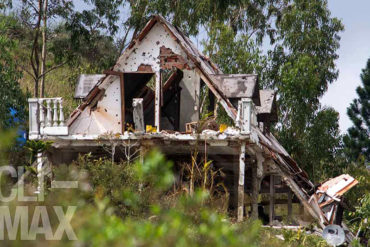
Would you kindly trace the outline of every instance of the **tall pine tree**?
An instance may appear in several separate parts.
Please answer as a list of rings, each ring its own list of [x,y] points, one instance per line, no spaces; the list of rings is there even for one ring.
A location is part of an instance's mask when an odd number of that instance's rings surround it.
[[[362,70],[361,79],[363,85],[358,87],[356,90],[359,98],[354,99],[350,106],[347,110],[347,113],[354,125],[348,129],[348,134],[344,137],[344,141],[346,153],[350,159],[355,161],[362,157],[368,162],[370,162],[370,58],[367,62],[366,68]]]

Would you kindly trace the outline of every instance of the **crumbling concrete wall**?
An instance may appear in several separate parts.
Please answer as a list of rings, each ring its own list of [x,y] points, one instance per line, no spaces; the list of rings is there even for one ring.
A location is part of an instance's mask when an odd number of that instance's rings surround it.
[[[198,121],[199,119],[199,106],[200,78],[199,74],[192,70],[185,70],[183,79],[180,83],[180,87],[182,88],[181,92],[180,105],[180,131],[185,131],[185,124],[189,122]]]
[[[154,73],[157,81],[159,80],[160,70],[163,66],[163,58],[161,66],[161,51],[167,51],[176,56],[180,56],[178,60],[182,63],[186,62],[186,65],[182,64],[181,67],[184,73],[184,77],[180,84],[182,88],[180,108],[180,130],[185,130],[185,123],[199,120],[198,110],[200,77],[194,69],[194,65],[187,57],[185,53],[179,45],[167,31],[163,25],[156,23],[151,30],[141,41],[137,41],[134,46],[126,50],[120,58],[114,68],[115,71],[128,72],[138,71],[140,66],[150,67]],[[70,135],[81,134],[88,135],[99,134],[103,134],[107,132],[118,133],[122,130],[121,115],[121,110],[120,81],[118,76],[107,76],[108,83],[103,83],[98,87],[106,91],[93,106],[86,107],[78,118],[71,125],[69,131]],[[177,63],[172,60],[167,62],[173,67]],[[125,81],[125,83],[136,83],[133,81]],[[166,127],[165,121],[163,127]]]

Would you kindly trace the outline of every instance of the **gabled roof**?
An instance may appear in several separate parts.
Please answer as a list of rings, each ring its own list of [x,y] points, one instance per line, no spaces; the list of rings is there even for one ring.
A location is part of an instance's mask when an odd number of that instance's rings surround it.
[[[78,77],[77,82],[77,86],[76,86],[74,98],[78,99],[82,99],[86,97],[91,90],[101,79],[105,77],[105,75],[103,74],[82,74]]]
[[[219,74],[217,75],[212,75],[213,79],[216,84],[222,91],[225,96],[229,98],[252,98],[255,104],[258,106],[260,105],[260,98],[259,91],[258,76],[254,74]]]
[[[135,37],[133,39],[121,57],[134,48],[136,44],[140,43],[157,23],[159,23],[170,33],[172,37],[180,46],[188,57],[194,64],[200,73],[202,79],[220,102],[226,112],[232,119],[236,118],[237,111],[228,98],[224,94],[215,81],[215,78],[211,75],[223,74],[216,64],[215,64],[208,58],[199,51],[189,38],[184,35],[178,28],[174,26],[161,16],[157,15],[151,18],[139,34]],[[92,102],[97,102],[93,99],[100,95],[101,87],[108,82],[107,78],[110,76],[108,75],[99,81],[91,90],[85,98],[85,102],[78,107],[71,115],[67,124],[71,125],[81,112]],[[115,71],[120,72],[120,65],[118,62],[111,68]]]
[[[266,89],[264,90],[259,90],[259,96],[261,104],[260,106],[256,106],[257,113],[257,117],[259,122],[270,121],[276,122],[278,120],[277,113],[276,98],[276,94],[274,90]]]
[[[200,71],[204,77],[204,81],[212,91],[218,99],[220,99],[223,106],[228,114],[232,119],[236,118],[237,111],[226,96],[224,94],[221,88],[218,87],[217,84],[212,77],[212,75],[219,74],[223,74],[216,64],[213,63],[213,62],[197,49],[193,42],[176,27],[174,26],[164,18],[161,16],[157,15],[152,17],[137,37],[138,38],[134,39],[128,47],[130,49],[134,47],[135,43],[141,41],[146,36],[156,23],[162,24],[167,31],[171,34],[176,42],[177,42],[187,55],[188,57],[195,65]]]

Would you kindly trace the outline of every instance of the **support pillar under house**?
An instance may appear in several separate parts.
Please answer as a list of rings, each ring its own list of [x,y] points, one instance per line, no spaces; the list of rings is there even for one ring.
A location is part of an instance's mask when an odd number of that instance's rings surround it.
[[[243,220],[244,212],[244,192],[245,172],[245,143],[242,143],[240,148],[239,167],[238,177],[239,177],[238,181],[237,198],[238,196],[237,205],[237,221],[240,222]]]

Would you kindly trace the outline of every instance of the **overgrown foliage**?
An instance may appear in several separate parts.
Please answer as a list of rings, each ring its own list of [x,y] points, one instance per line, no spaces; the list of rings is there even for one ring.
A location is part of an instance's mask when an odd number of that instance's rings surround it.
[[[15,50],[17,45],[15,41],[9,38],[9,32],[15,25],[14,20],[0,14],[0,83],[1,87],[0,94],[0,129],[6,129],[10,127],[14,127],[15,125],[22,124],[25,119],[26,108],[26,95],[22,91],[19,84],[19,80],[22,76],[21,71],[17,68],[14,57],[15,57]]]
[[[366,67],[362,71],[361,77],[362,85],[357,88],[356,91],[358,95],[358,99],[354,99],[347,111],[348,115],[353,123],[353,126],[348,129],[348,134],[344,138],[345,150],[350,160],[355,161],[359,161],[370,162],[370,58],[367,62]]]

